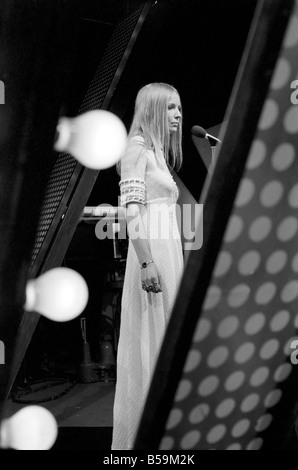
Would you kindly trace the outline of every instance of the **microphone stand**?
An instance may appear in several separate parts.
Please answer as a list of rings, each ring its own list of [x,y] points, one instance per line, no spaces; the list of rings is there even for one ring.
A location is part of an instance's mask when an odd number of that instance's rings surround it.
[[[207,136],[206,137],[209,142],[211,147],[212,157],[212,169],[214,169],[216,161],[216,145],[217,141],[210,136],[205,135]]]
[[[216,146],[211,145],[213,146],[211,146],[212,156],[212,164],[213,168],[214,168],[216,160]]]

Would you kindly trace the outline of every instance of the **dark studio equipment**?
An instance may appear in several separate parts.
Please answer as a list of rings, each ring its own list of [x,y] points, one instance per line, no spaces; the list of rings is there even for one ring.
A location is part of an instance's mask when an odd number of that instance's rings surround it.
[[[105,382],[114,382],[116,379],[116,364],[113,344],[112,343],[112,335],[106,335],[103,341],[99,341],[99,359],[98,366],[99,380]]]
[[[125,214],[124,208],[120,207],[115,207],[103,204],[97,207],[93,207],[89,206],[85,207],[81,219],[85,223],[89,225],[93,225],[96,236],[100,239],[103,235],[108,233],[111,238],[113,257],[106,269],[104,284],[104,297],[102,309],[100,316],[100,338],[98,352],[100,366],[102,371],[101,378],[108,377],[111,372],[113,382],[115,379],[115,357],[117,350],[119,335],[120,323],[121,301],[128,245]],[[105,375],[105,370],[109,371]],[[111,371],[111,363],[113,367]]]
[[[80,318],[80,325],[83,342],[82,353],[82,362],[78,366],[78,381],[84,383],[89,383],[98,381],[98,374],[97,372],[98,368],[96,362],[92,361],[91,357],[90,346],[87,340],[86,318]]]

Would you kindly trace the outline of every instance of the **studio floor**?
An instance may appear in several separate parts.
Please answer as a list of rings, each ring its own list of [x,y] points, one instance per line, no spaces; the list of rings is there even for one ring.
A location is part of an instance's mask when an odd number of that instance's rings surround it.
[[[44,386],[36,387],[35,393],[27,393],[19,394],[14,400],[10,398],[7,403],[7,414],[12,415],[25,406],[37,404],[46,408],[55,416],[58,424],[58,437],[55,444],[51,450],[72,451],[83,450],[92,450],[97,451],[106,450],[110,450],[111,446],[112,432],[112,417],[115,386],[115,382],[103,382],[99,381],[91,383],[62,383],[46,387]]]

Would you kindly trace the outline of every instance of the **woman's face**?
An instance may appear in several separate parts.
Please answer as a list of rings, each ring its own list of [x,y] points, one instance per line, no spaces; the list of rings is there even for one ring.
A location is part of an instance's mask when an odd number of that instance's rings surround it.
[[[170,133],[172,133],[177,132],[178,128],[179,121],[181,120],[181,104],[179,96],[175,93],[174,92],[168,103],[168,107],[167,111],[169,128]]]

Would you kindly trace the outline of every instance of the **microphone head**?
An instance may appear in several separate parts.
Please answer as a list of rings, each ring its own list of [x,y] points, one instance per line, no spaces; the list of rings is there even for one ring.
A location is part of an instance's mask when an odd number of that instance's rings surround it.
[[[200,126],[196,125],[192,127],[191,130],[192,135],[194,135],[196,137],[205,138],[207,131],[203,128]]]

